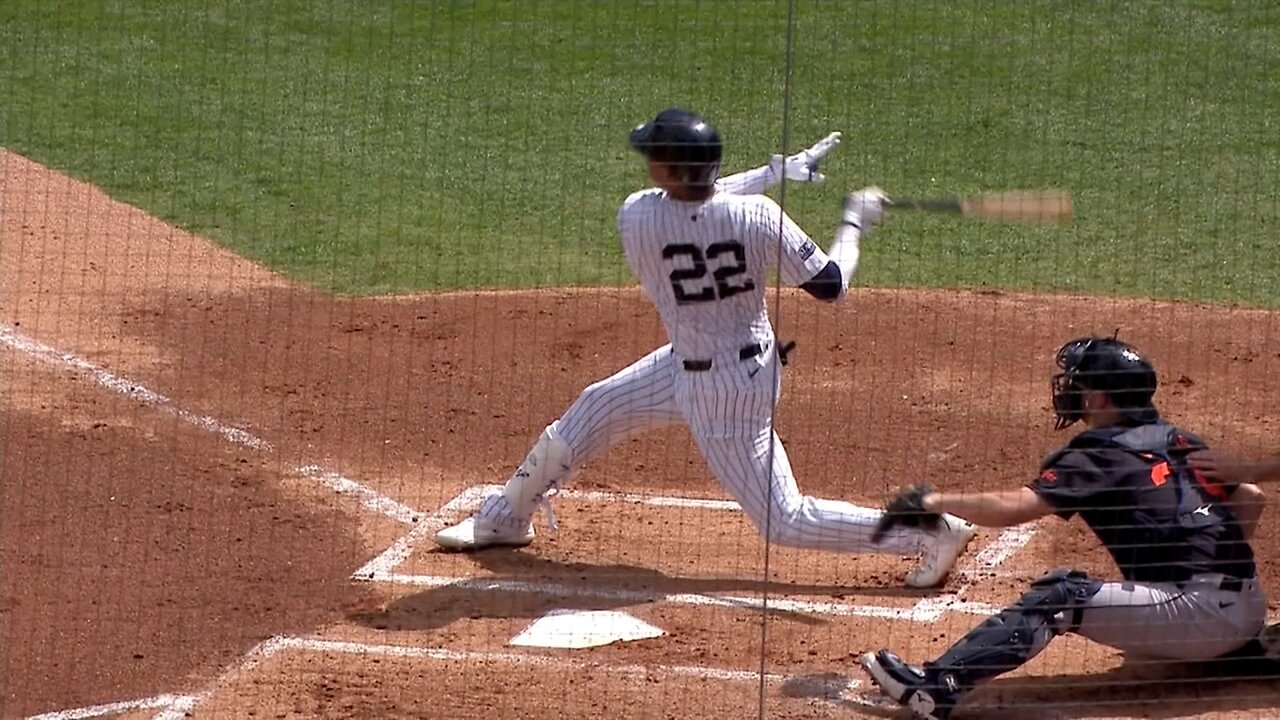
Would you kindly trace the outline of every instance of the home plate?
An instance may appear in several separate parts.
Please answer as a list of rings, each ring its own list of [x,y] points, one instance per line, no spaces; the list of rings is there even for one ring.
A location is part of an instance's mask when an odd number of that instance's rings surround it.
[[[553,610],[532,623],[523,631],[510,641],[509,645],[554,648],[581,648],[602,646],[617,642],[623,642],[664,636],[665,631],[624,612],[608,611]]]

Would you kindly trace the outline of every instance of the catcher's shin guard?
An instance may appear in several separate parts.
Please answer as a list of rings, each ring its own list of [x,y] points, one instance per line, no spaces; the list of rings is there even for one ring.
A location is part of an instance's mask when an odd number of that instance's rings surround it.
[[[936,661],[926,664],[924,669],[929,686],[944,688],[951,694],[966,692],[988,680],[1020,667],[1041,652],[1055,636],[1074,631],[1079,627],[1083,610],[1089,600],[1101,588],[1101,582],[1091,579],[1083,572],[1060,570],[1051,573],[1033,582],[1031,588],[1013,605],[994,615],[972,630]]]

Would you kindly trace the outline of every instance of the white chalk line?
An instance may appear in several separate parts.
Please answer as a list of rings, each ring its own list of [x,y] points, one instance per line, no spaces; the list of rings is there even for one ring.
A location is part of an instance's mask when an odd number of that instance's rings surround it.
[[[624,604],[639,604],[657,602],[706,607],[730,607],[758,610],[770,609],[790,613],[907,620],[925,623],[935,621],[948,610],[976,614],[990,614],[998,608],[981,603],[966,603],[952,596],[944,600],[928,599],[906,608],[877,605],[795,600],[776,597],[766,602],[755,598],[687,593],[665,593],[653,590],[628,590],[612,587],[571,585],[548,581],[529,581],[504,578],[486,578],[398,573],[394,570],[408,559],[419,542],[459,514],[474,510],[485,496],[502,488],[498,485],[477,485],[465,489],[376,558],[358,570],[352,577],[356,580],[434,588],[447,587],[478,591],[493,591],[566,597],[586,597]],[[587,492],[567,490],[557,494],[565,499],[592,502],[626,502],[651,505],[729,510],[741,509],[737,503],[718,500],[591,491]]]
[[[666,593],[650,590],[629,590],[611,587],[570,585],[553,582],[526,581],[503,578],[487,578],[388,573],[371,577],[370,581],[433,588],[447,587],[478,592],[502,592],[563,597],[593,598],[625,605],[659,602],[702,607],[727,607],[820,615],[884,618],[928,622],[935,620],[948,608],[933,605],[921,611],[915,607],[898,607],[772,598],[766,603],[758,598],[694,593]],[[968,604],[969,612],[980,604]]]
[[[566,669],[594,669],[614,674],[635,675],[667,675],[693,677],[729,681],[759,681],[760,675],[757,671],[716,668],[705,666],[614,664],[573,659],[569,657],[498,651],[473,651],[426,647],[363,643],[315,638],[292,637],[284,639],[283,648],[298,649],[317,652],[387,656],[461,662],[495,662]],[[767,673],[764,678],[772,683],[786,680],[789,676]]]
[[[411,531],[397,540],[386,550],[354,572],[351,578],[359,580],[370,580],[389,573],[409,557],[418,543],[428,535],[440,529],[447,523],[452,521],[457,515],[475,509],[488,493],[501,486],[475,486],[464,490],[436,511],[422,519]]]
[[[993,614],[1001,609],[994,605],[964,601],[961,597],[980,580],[986,577],[1007,575],[998,571],[999,566],[1028,544],[1038,529],[1039,523],[1006,528],[990,543],[975,555],[961,564],[954,573],[960,580],[958,586],[952,591],[944,595],[923,599],[916,604],[916,610],[926,615],[944,609],[952,611],[983,615]]]
[[[166,708],[188,700],[193,696],[165,694],[150,697],[127,701],[123,701],[52,712],[32,716],[28,716],[27,720],[79,720],[123,713],[138,710],[144,710],[160,708]]]
[[[102,387],[135,400],[151,408],[176,417],[193,426],[221,437],[226,441],[258,451],[269,451],[274,448],[270,442],[251,433],[213,418],[181,408],[168,397],[137,382],[111,372],[87,359],[59,350],[19,333],[11,327],[0,324],[0,343],[43,362],[68,369],[92,380]],[[337,494],[353,496],[363,507],[404,524],[413,524],[421,518],[422,514],[387,496],[331,470],[314,465],[304,465],[293,469],[294,473],[328,488]]]
[[[479,663],[498,663],[564,670],[593,670],[613,674],[648,678],[654,676],[685,677],[732,682],[759,682],[760,672],[705,666],[651,664],[621,664],[573,659],[568,657],[503,651],[475,651],[428,647],[362,643],[318,638],[277,636],[263,642],[248,652],[239,663],[225,671],[198,693],[191,695],[163,695],[137,700],[62,711],[32,717],[27,720],[76,720],[148,709],[162,709],[152,720],[180,720],[219,690],[244,673],[282,652],[292,650],[326,653],[385,656],[448,662]],[[863,685],[858,678],[841,678],[843,689],[838,699],[861,703],[868,702],[857,690]],[[765,673],[763,677],[770,684],[779,684],[804,675]]]
[[[247,431],[220,421],[215,418],[184,409],[162,393],[157,392],[140,383],[114,373],[82,357],[59,350],[20,333],[10,326],[0,324],[0,344],[52,366],[64,368],[89,379],[106,389],[137,401],[148,407],[175,417],[197,428],[221,437],[229,442],[258,451],[266,452],[274,449],[271,443]],[[352,496],[365,508],[404,524],[414,524],[423,518],[422,513],[336,472],[316,465],[309,464],[294,468],[293,472],[338,494]],[[148,703],[166,701],[156,720],[179,720],[204,696],[176,695],[160,695],[137,701],[125,701],[123,710],[111,710],[120,703],[68,711],[71,715],[51,715],[64,720],[159,707]],[[265,643],[249,651],[227,672],[232,673],[248,669],[259,661],[264,652],[275,652]],[[95,712],[102,707],[109,708],[106,712]],[[91,711],[89,715],[77,714]]]
[[[236,676],[255,668],[265,660],[274,655],[287,646],[288,637],[277,636],[265,640],[249,650],[234,664],[196,694],[183,696],[180,701],[173,703],[154,716],[152,720],[183,720],[189,712]]]
[[[581,491],[569,489],[558,491],[554,497],[587,502],[622,502],[663,507],[739,511],[741,507],[736,501],[716,499],[609,492],[601,491]]]
[[[197,414],[178,407],[169,398],[142,385],[115,374],[83,358],[58,350],[19,333],[9,326],[0,325],[0,343],[49,364],[66,368],[91,379],[102,387],[140,402],[152,408],[176,417],[203,430],[216,434],[231,442],[258,450],[270,450],[272,446],[269,442],[246,431],[221,422],[209,416]]]
[[[691,665],[639,664],[616,664],[532,653],[457,650],[445,648],[362,643],[318,638],[277,636],[265,641],[249,651],[237,665],[225,671],[201,691],[193,695],[162,695],[136,700],[66,710],[30,717],[26,720],[79,720],[148,709],[161,709],[153,720],[180,720],[215,693],[240,675],[285,651],[297,651],[394,657],[445,662],[480,663],[499,663],[557,670],[596,671],[633,677],[685,677],[730,682],[759,682],[762,676],[758,671]],[[860,679],[841,677],[839,695],[825,699],[875,705],[877,701],[858,690],[864,685]],[[807,676],[801,673],[765,673],[762,678],[772,686]]]
[[[657,676],[688,677],[733,682],[759,682],[762,676],[758,671],[694,665],[640,664],[618,664],[601,661],[581,660],[563,656],[504,651],[460,650],[447,648],[365,643],[311,637],[281,636],[265,642],[254,656],[258,663],[284,651],[295,650],[309,652],[381,656],[449,662],[478,663],[498,663],[564,670],[594,670],[612,674],[647,677]],[[779,684],[806,675],[794,673],[787,674],[765,673],[762,677],[771,684]],[[851,693],[864,685],[860,679],[841,677],[845,693]],[[195,696],[197,704],[206,698],[207,694]],[[222,678],[223,682],[243,667]]]
[[[359,501],[361,505],[367,509],[405,524],[415,524],[424,518],[421,513],[389,497],[381,494],[364,485],[345,477],[338,473],[315,465],[305,465],[294,469],[297,474],[321,484],[341,495],[350,495]]]

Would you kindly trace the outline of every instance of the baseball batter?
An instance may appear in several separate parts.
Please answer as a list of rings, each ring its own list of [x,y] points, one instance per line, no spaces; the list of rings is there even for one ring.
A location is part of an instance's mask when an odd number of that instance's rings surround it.
[[[1043,462],[1039,475],[1020,490],[967,495],[909,490],[889,505],[929,512],[951,512],[986,527],[1015,526],[1053,513],[1065,519],[1078,514],[1106,546],[1120,570],[1123,581],[1100,580],[1078,571],[1058,570],[1036,580],[1017,602],[979,625],[937,659],[915,668],[887,650],[865,654],[860,662],[885,694],[927,719],[945,719],[967,691],[1032,659],[1056,636],[1073,632],[1133,656],[1182,661],[1209,660],[1237,651],[1261,637],[1267,610],[1250,543],[1264,504],[1262,492],[1256,485],[1214,481],[1195,470],[1188,457],[1206,447],[1198,437],[1163,421],[1152,402],[1158,379],[1152,364],[1132,347],[1114,338],[1087,337],[1068,342],[1058,350],[1053,400],[1059,430],[1081,420],[1088,427]]]
[[[773,409],[781,387],[782,356],[765,308],[769,272],[827,302],[842,300],[859,261],[859,240],[882,215],[883,194],[872,188],[847,196],[841,226],[826,253],[772,200],[759,193],[782,178],[816,181],[815,165],[839,140],[837,133],[790,159],[775,156],[769,165],[717,181],[723,148],[717,130],[696,113],[673,107],[631,131],[630,145],[646,158],[655,187],[631,194],[618,210],[617,223],[626,259],[658,312],[670,341],[617,373],[586,388],[563,416],[549,425],[500,493],[486,499],[475,515],[438,533],[435,541],[444,548],[466,550],[498,544],[525,545],[535,538],[530,519],[550,492],[568,478],[573,469],[621,441],[654,428],[685,422],[715,477],[768,539],[780,545],[834,551],[922,555],[919,566],[906,577],[909,585],[926,588],[940,583],[974,534],[974,526],[947,515],[936,529],[901,528],[871,542],[881,511],[844,502],[804,496],[799,490],[786,453],[771,425]]]

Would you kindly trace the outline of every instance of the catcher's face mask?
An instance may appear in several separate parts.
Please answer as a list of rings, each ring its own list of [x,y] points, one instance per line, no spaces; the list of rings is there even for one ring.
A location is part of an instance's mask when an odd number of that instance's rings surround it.
[[[1055,360],[1057,365],[1062,371],[1053,376],[1051,382],[1053,407],[1056,415],[1055,430],[1060,430],[1069,426],[1081,419],[1083,412],[1083,394],[1086,388],[1080,384],[1075,376],[1087,351],[1094,341],[1094,338],[1080,338],[1064,344],[1057,352]]]

